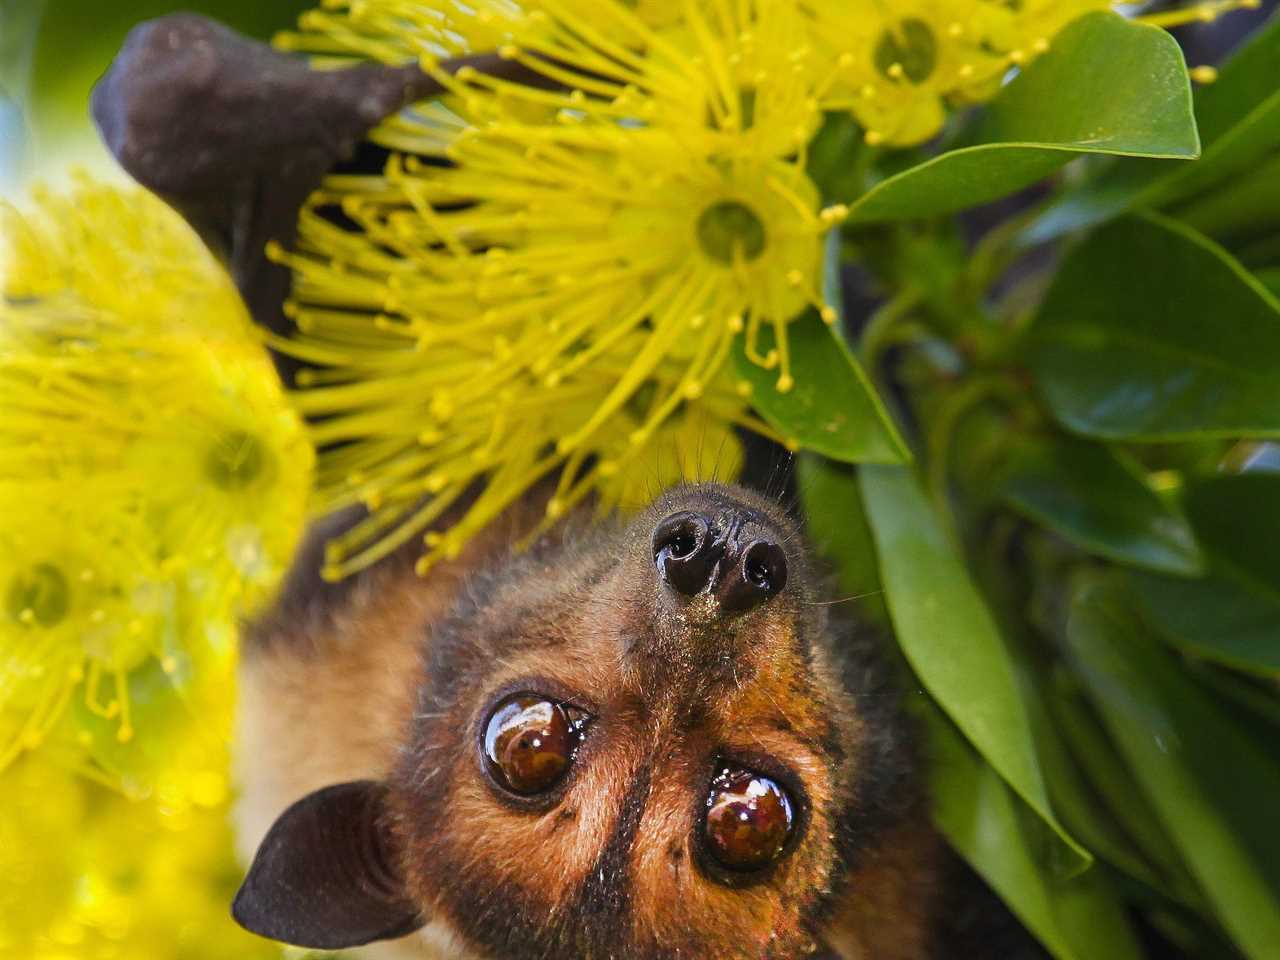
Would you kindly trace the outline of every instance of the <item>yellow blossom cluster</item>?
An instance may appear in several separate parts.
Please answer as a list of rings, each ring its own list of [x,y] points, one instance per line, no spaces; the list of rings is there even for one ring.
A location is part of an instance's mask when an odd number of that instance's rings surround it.
[[[305,517],[313,454],[296,413],[289,409],[269,361],[228,277],[180,218],[152,196],[83,183],[68,195],[40,194],[29,214],[3,209],[3,279],[0,288],[0,631],[0,769],[53,734],[86,752],[86,762],[109,779],[145,781],[150,762],[162,760],[161,737],[180,701],[177,693],[202,666],[231,650],[237,618],[270,589],[288,560]]]
[[[445,533],[428,532],[423,567],[460,549],[465,540],[543,475],[559,472],[548,521],[592,493],[601,509],[632,505],[670,479],[734,475],[741,454],[735,426],[773,435],[755,416],[728,359],[735,348],[776,373],[779,391],[793,385],[785,326],[808,306],[832,322],[836,312],[820,295],[822,237],[844,211],[822,208],[799,154],[821,118],[809,105],[816,76],[807,62],[790,62],[806,26],[795,5],[768,2],[707,17],[689,5],[676,16],[613,2],[528,13],[537,30],[499,46],[496,56],[518,68],[554,74],[556,90],[520,83],[471,68],[452,76],[427,63],[451,93],[446,102],[406,111],[383,128],[398,151],[378,176],[331,176],[305,207],[295,252],[271,251],[293,267],[296,337],[275,344],[309,364],[294,402],[316,421],[312,436],[322,448],[318,485],[326,503],[364,502],[370,519],[330,545],[329,575],[341,577],[421,532],[483,483],[483,492]],[[494,6],[475,16],[490,29],[522,12]],[[414,16],[403,4],[387,16]],[[377,6],[348,11],[358,20]]]
[[[822,237],[847,214],[840,203],[824,207],[806,172],[807,147],[829,111],[851,111],[871,145],[913,145],[938,132],[949,104],[978,101],[994,93],[1009,70],[1047,49],[1058,29],[1079,15],[1112,6],[1105,0],[898,0],[627,3],[622,0],[330,0],[276,42],[333,62],[362,56],[388,63],[418,62],[444,89],[444,96],[398,112],[370,135],[390,155],[380,173],[331,175],[307,202],[295,249],[267,251],[293,270],[293,336],[272,343],[305,363],[295,403],[313,422],[323,506],[366,505],[368,518],[330,545],[325,575],[343,577],[421,534],[427,546],[420,569],[458,552],[467,539],[546,474],[560,477],[547,508],[549,522],[589,495],[605,510],[628,503],[643,465],[666,461],[692,480],[717,463],[689,456],[688,439],[738,458],[737,427],[773,435],[753,414],[749,386],[733,372],[732,355],[776,372],[775,389],[784,394],[794,386],[787,327],[808,309],[832,323],[837,311],[822,295]],[[1213,15],[1233,3],[1200,4],[1195,15]]]
[[[231,795],[226,752],[234,690],[230,656],[208,665],[188,690],[183,706],[167,719],[167,743],[141,796],[123,792],[75,773],[75,750],[55,741],[46,749],[18,758],[0,782],[0,955],[35,960],[254,960],[280,957],[279,947],[240,931],[227,910],[239,879],[227,814]]]
[[[614,0],[480,0],[463,5],[444,0],[325,0],[321,7],[301,16],[298,31],[278,34],[278,46],[339,58],[355,55],[389,63],[433,63],[509,48],[546,78],[563,80],[590,95],[596,92],[572,68],[576,61],[549,61],[563,28],[587,28],[580,38],[592,43],[605,36],[640,59],[664,44],[684,45],[696,54],[700,33],[727,36],[733,29],[756,33],[728,55],[740,57],[734,68],[769,80],[757,87],[803,131],[821,111],[849,110],[862,126],[871,145],[906,146],[928,139],[942,127],[947,107],[988,100],[1009,72],[1046,51],[1061,28],[1087,13],[1112,9],[1142,11],[1140,0],[785,0],[748,5],[719,0],[710,4],[648,1],[619,4]],[[1258,7],[1261,0],[1208,0],[1139,18],[1167,28],[1191,21],[1209,21],[1233,9]],[[700,123],[701,112],[676,72],[671,115]],[[792,71],[808,74],[807,82],[790,86],[790,92],[805,91],[804,102],[777,95]],[[643,36],[620,26],[615,5],[624,5],[648,31]],[[704,107],[715,110],[714,93]]]

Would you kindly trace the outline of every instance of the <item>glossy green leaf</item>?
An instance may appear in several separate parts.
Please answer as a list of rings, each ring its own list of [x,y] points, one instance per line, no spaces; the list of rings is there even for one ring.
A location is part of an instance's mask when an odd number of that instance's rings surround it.
[[[1280,436],[1280,303],[1218,245],[1185,226],[1156,215],[1127,217],[1095,232],[1070,253],[1058,273],[1027,337],[1028,358],[1046,401],[1056,417],[1074,432],[1105,438],[1168,440],[1231,436]]]
[[[1073,601],[1067,632],[1070,649],[1108,730],[1187,865],[1200,883],[1221,922],[1248,957],[1273,959],[1280,940],[1280,831],[1275,830],[1275,803],[1280,794],[1280,768],[1187,677],[1175,659],[1153,641],[1116,584],[1100,584],[1080,589]]]
[[[1093,826],[1105,823],[1118,830],[1136,847],[1144,861],[1159,873],[1157,890],[1179,901],[1199,904],[1200,894],[1177,854],[1167,834],[1126,764],[1090,707],[1073,688],[1057,689],[1049,701],[1056,730],[1066,742],[1070,753],[1087,778],[1093,790],[1106,809]]]
[[[1002,898],[1012,911],[1058,960],[1137,960],[1143,955],[1127,923],[1121,905],[1097,868],[1069,877],[1044,869],[1037,852],[1045,846],[1044,825],[1032,817],[997,773],[985,763],[953,725],[935,709],[926,711],[933,761],[931,769],[934,820],[946,839]]]
[[[910,459],[910,454],[868,377],[839,334],[840,322],[828,325],[812,309],[791,322],[786,328],[793,386],[783,393],[777,389],[779,367],[766,368],[748,357],[744,337],[739,335],[734,348],[737,374],[751,386],[752,403],[763,418],[783,436],[800,447],[843,462],[900,463]],[[826,302],[835,305],[841,304],[839,286],[839,233],[833,230],[828,235],[824,279]],[[757,350],[764,357],[777,346],[773,331],[767,327],[760,330]]]
[[[1099,858],[1126,876],[1182,905],[1198,901],[1193,882],[1168,851],[1170,845],[1163,839],[1152,847],[1151,840],[1161,834],[1149,810],[1100,730],[1091,738],[1098,723],[1092,722],[1069,674],[1059,667],[1048,676],[1022,659],[1023,674],[1036,677],[1028,704],[1038,752],[1053,805],[1071,834]]]
[[[1280,600],[1280,473],[1258,471],[1234,475],[1223,475],[1197,481],[1189,485],[1186,494],[1186,507],[1193,525],[1206,548],[1236,574]]]
[[[1202,157],[1192,164],[1173,166],[1157,162],[1136,161],[1119,163],[1055,203],[1030,231],[1029,240],[1045,240],[1066,230],[1093,224],[1131,209],[1164,206],[1179,202],[1251,169],[1280,144],[1280,14],[1259,30],[1223,65],[1215,82],[1196,89],[1195,112],[1203,145]]]
[[[805,517],[814,518],[807,529],[809,539],[817,550],[836,569],[842,598],[856,603],[859,609],[883,624],[888,620],[872,537],[856,477],[848,468],[812,454],[803,454],[796,462],[796,477]]]
[[[787,328],[794,386],[784,393],[777,390],[778,371],[760,367],[747,357],[741,342],[735,348],[737,374],[750,385],[752,404],[768,424],[794,445],[844,462],[899,463],[909,459],[909,453],[868,378],[838,334],[811,311],[791,323]],[[771,331],[762,331],[759,339],[761,350],[766,353],[775,346]]]
[[[1215,476],[1189,483],[1185,497],[1188,513],[1208,552],[1211,566],[1209,576],[1190,582],[1156,576],[1134,575],[1130,584],[1148,622],[1163,636],[1191,653],[1232,667],[1268,676],[1280,676],[1280,473],[1259,471],[1236,475]]]
[[[1003,494],[1017,510],[1086,550],[1124,563],[1182,575],[1196,575],[1204,564],[1189,525],[1173,506],[1157,495],[1132,468],[1102,444],[1065,437],[1028,444],[1018,452],[1003,479]]]
[[[859,472],[862,492],[877,549],[886,599],[900,646],[922,684],[966,736],[1028,806],[1052,827],[1078,865],[1088,864],[1090,858],[1059,823],[1049,803],[1019,685],[1003,638],[911,471],[892,467],[863,467]]]
[[[1280,601],[1220,574],[1192,581],[1134,572],[1131,587],[1148,622],[1164,636],[1190,653],[1239,669],[1280,678]]]
[[[1107,13],[1095,13],[1077,20],[1055,39],[1052,48],[1022,71],[988,107],[972,145],[953,150],[885,180],[851,204],[851,218],[855,223],[941,215],[997,199],[1044,178],[1083,152],[1186,159],[1196,156],[1199,149],[1186,70],[1179,47],[1166,32]]]

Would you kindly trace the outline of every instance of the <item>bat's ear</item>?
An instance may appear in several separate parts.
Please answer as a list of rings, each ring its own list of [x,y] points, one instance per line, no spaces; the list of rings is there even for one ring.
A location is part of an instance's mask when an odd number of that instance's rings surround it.
[[[334,950],[406,935],[424,923],[405,890],[385,812],[386,787],[374,781],[357,781],[327,787],[298,800],[279,817],[263,840],[232,906],[232,915],[244,928],[265,937],[308,948]]]

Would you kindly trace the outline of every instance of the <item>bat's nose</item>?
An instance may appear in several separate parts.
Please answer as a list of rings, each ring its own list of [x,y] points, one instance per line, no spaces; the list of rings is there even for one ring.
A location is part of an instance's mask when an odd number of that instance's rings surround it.
[[[676,593],[690,598],[702,595],[713,597],[724,612],[737,613],[755,608],[783,590],[787,579],[787,561],[785,551],[752,515],[743,511],[730,510],[716,515],[690,511],[680,511],[667,516],[656,525],[652,540],[654,560],[660,576]]]

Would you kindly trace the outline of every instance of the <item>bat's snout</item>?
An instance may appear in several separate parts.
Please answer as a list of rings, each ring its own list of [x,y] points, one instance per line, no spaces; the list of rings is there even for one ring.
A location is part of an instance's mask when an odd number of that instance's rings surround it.
[[[715,600],[719,610],[728,614],[741,613],[760,606],[782,591],[787,583],[787,558],[777,536],[764,519],[747,509],[728,509],[721,511],[677,511],[657,522],[652,538],[654,562],[662,581],[677,595],[684,598],[704,597]]]

